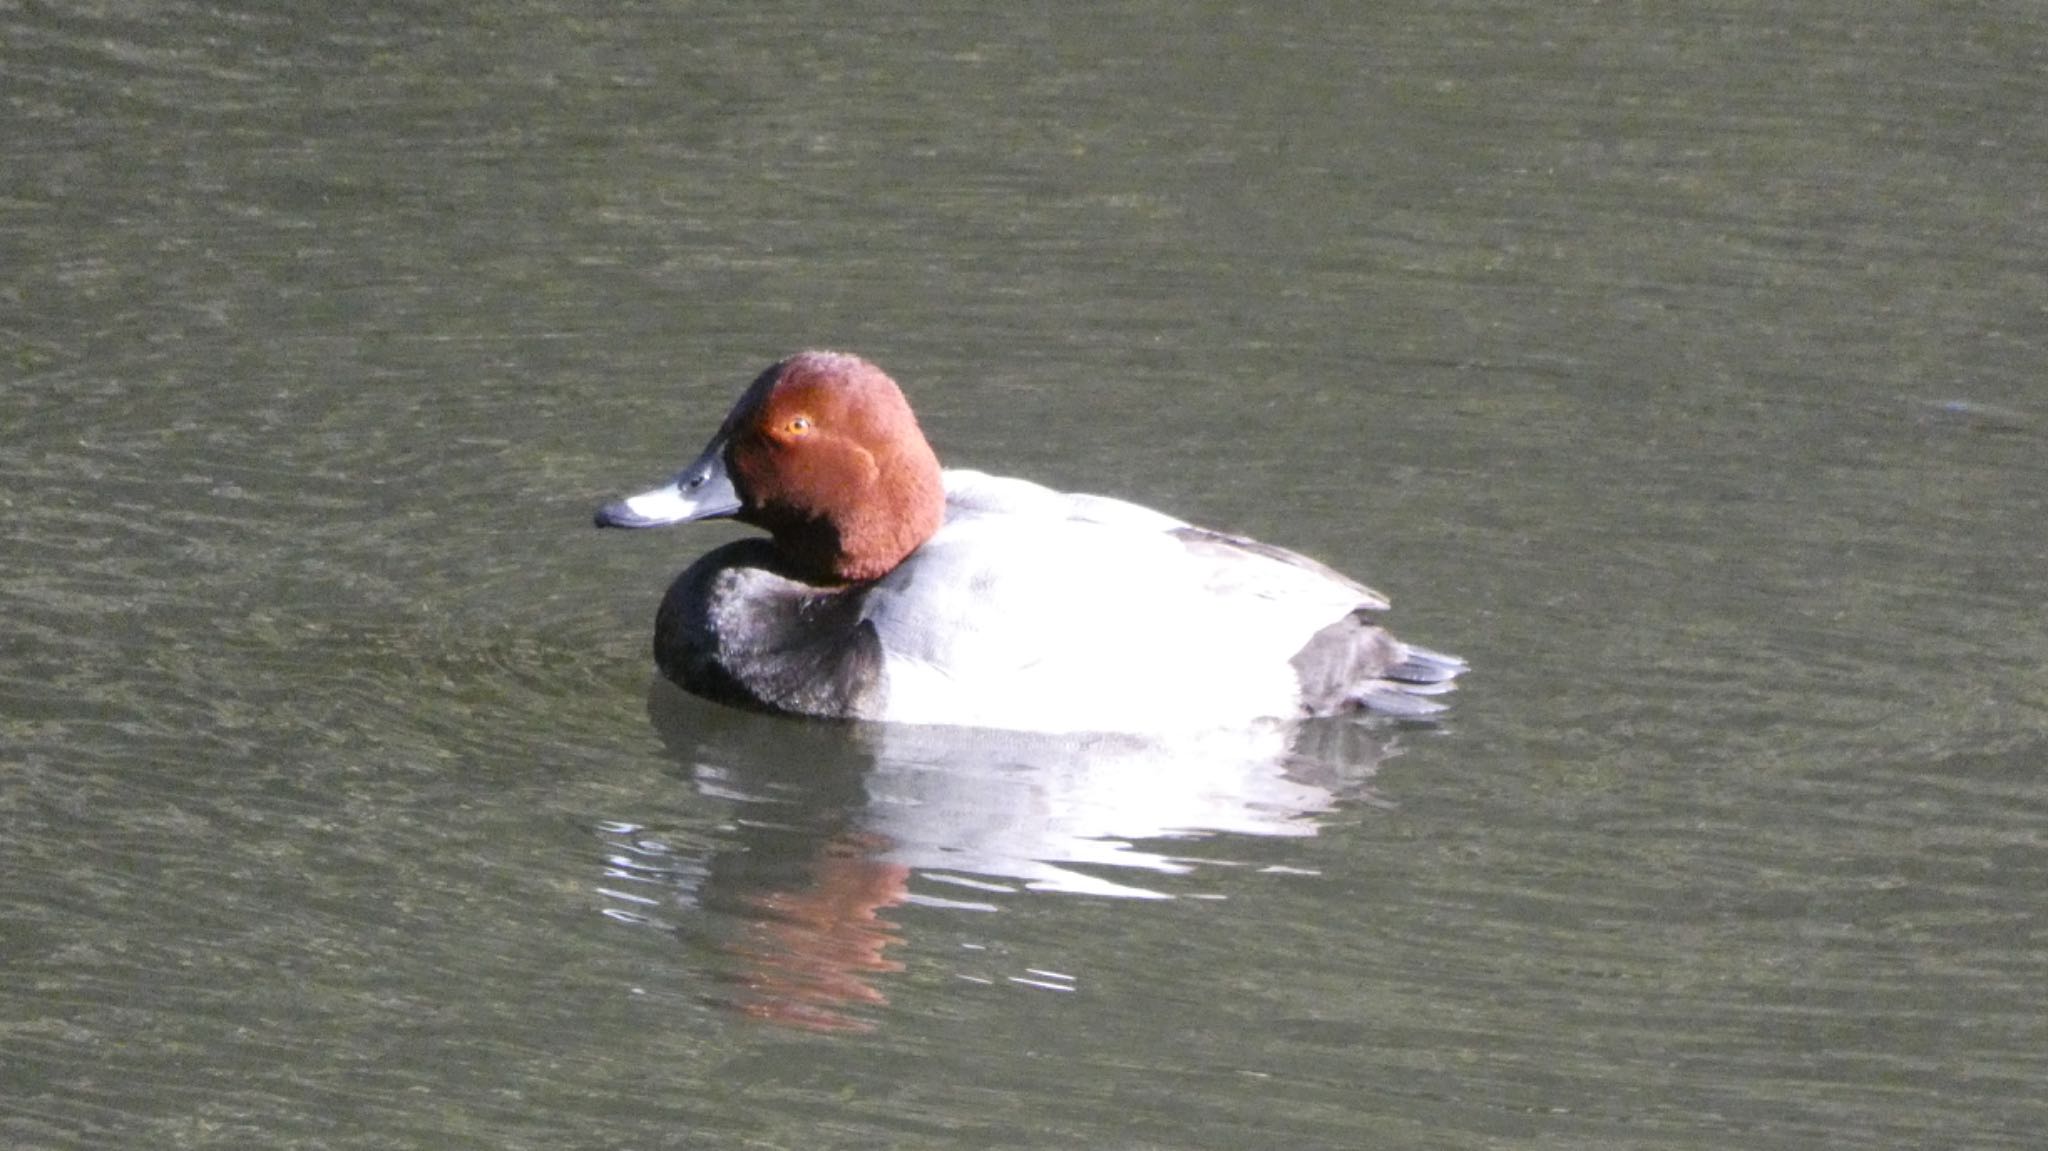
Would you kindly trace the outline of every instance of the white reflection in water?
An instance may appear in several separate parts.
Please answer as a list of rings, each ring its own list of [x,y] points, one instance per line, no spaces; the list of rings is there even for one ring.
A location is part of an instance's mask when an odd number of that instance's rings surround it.
[[[736,960],[734,1005],[752,1015],[819,1030],[869,1027],[853,1010],[887,1003],[876,979],[902,967],[886,953],[900,941],[901,926],[884,915],[898,905],[987,912],[1021,890],[1133,899],[1173,898],[1169,884],[1143,876],[1186,877],[1199,861],[1161,849],[1168,841],[1217,836],[1296,837],[1315,835],[1319,817],[1343,802],[1370,801],[1367,781],[1394,749],[1394,729],[1346,723],[1264,727],[1167,740],[1121,735],[1055,737],[961,728],[820,724],[726,716],[658,684],[650,697],[650,715],[694,789],[734,810],[722,836],[688,848],[628,822],[600,825],[610,848],[600,889],[612,918],[691,934],[714,933],[720,953]],[[1001,978],[1023,987],[1072,991],[1072,975],[1028,969]]]

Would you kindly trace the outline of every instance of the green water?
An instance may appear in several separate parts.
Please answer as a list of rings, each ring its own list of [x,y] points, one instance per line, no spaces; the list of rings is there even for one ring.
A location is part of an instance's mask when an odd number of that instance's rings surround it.
[[[2024,1147],[2048,1121],[2047,783],[2048,395],[2040,384],[2048,281],[2048,123],[2038,115],[2044,20],[2032,5],[1783,7],[1751,4],[1031,8],[537,3],[464,7],[0,4],[0,1142],[12,1147]],[[945,460],[1133,499],[1313,554],[1391,594],[1399,630],[1475,665],[1438,731],[1316,731],[1297,760],[1214,746],[1167,758],[861,732],[728,713],[653,685],[645,646],[660,589],[726,528],[600,536],[589,509],[687,459],[763,363],[818,344],[861,350],[897,374]]]

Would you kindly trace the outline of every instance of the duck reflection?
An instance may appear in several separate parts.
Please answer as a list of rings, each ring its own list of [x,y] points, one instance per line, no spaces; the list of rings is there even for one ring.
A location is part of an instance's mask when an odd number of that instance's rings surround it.
[[[723,954],[737,1009],[781,1023],[818,1030],[864,1029],[861,1009],[886,1003],[878,978],[903,969],[890,955],[903,931],[886,913],[904,904],[993,910],[1002,896],[1024,890],[1142,899],[1170,898],[1164,877],[1188,874],[1199,861],[1161,849],[1167,842],[1216,835],[1309,836],[1338,804],[1372,800],[1367,781],[1394,749],[1394,730],[1339,721],[1160,740],[1133,736],[1059,736],[936,727],[792,723],[716,708],[658,681],[650,689],[649,716],[683,775],[701,794],[731,805],[719,840],[692,851],[633,824],[606,824],[612,916],[662,924]],[[712,913],[665,924],[663,909],[679,905]]]

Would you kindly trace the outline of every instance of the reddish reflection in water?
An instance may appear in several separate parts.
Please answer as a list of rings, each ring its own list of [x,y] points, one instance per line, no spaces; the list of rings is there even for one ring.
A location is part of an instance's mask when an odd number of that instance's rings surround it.
[[[872,981],[873,977],[901,971],[904,966],[884,953],[900,942],[899,927],[880,912],[907,899],[910,867],[882,860],[888,844],[874,835],[850,834],[824,842],[809,870],[810,884],[796,889],[763,891],[750,896],[747,902],[762,913],[729,948],[742,961],[741,984],[747,989],[737,1006],[746,1014],[775,1023],[820,1031],[866,1031],[875,1025],[846,1011],[850,1007],[886,1005],[887,999]]]

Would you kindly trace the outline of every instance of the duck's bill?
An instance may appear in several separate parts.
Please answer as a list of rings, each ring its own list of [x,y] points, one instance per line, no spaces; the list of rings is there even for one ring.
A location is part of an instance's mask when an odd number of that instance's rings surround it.
[[[715,444],[665,486],[602,505],[594,515],[597,527],[646,528],[735,515],[743,507],[724,465],[722,446]]]

